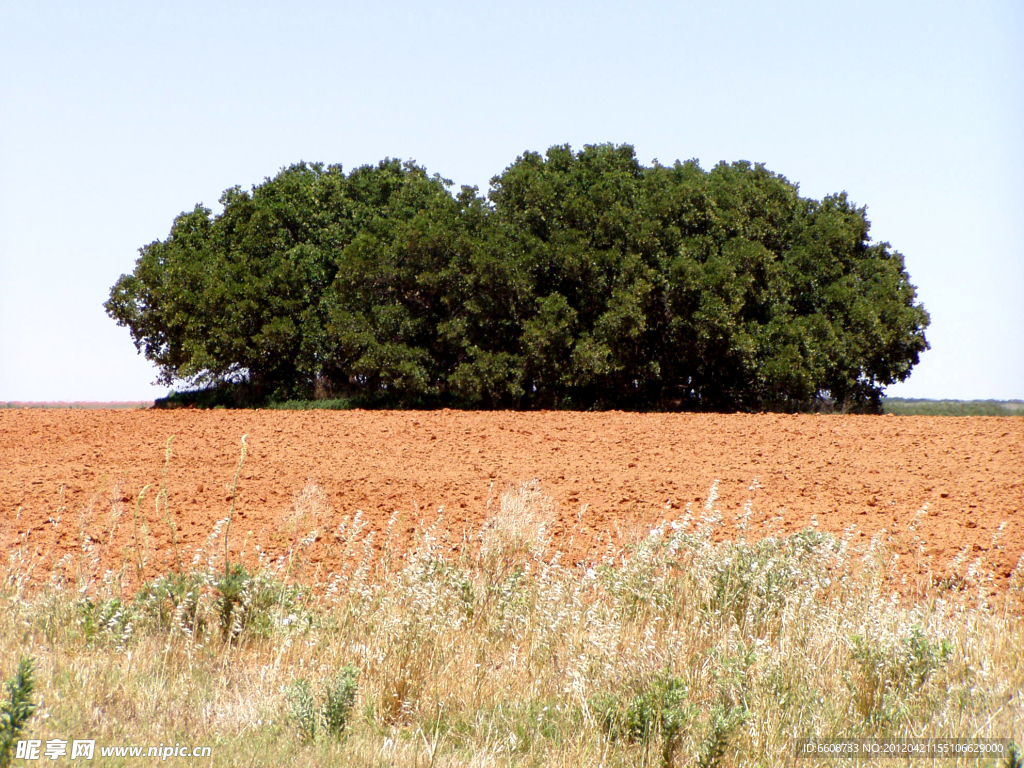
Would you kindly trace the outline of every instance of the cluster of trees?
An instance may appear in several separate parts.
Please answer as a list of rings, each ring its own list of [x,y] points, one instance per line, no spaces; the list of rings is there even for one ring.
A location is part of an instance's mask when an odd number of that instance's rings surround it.
[[[630,145],[592,145],[576,153],[566,145],[523,155],[493,180],[487,196],[468,186],[453,195],[451,183],[412,163],[389,159],[345,173],[340,166],[299,163],[247,192],[236,186],[223,193],[219,215],[202,206],[176,217],[168,238],[142,247],[134,272],[118,279],[104,307],[159,370],[162,383],[195,386],[242,382],[255,401],[349,396],[388,405],[536,408],[804,409],[824,400],[843,408],[875,409],[884,386],[906,379],[926,345],[927,314],[917,300],[900,255],[885,242],[872,242],[865,210],[839,194],[816,200],[804,198],[787,178],[746,162],[722,163],[706,172],[694,161],[644,167]]]

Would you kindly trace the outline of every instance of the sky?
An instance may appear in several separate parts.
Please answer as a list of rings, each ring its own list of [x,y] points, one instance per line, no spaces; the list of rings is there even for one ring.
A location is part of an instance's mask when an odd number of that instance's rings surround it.
[[[906,268],[932,321],[927,336],[931,346],[906,382],[887,388],[892,397],[1024,399],[1024,5],[1017,1],[869,0],[844,4],[723,0],[716,2],[386,2],[81,2],[0,0],[0,400],[148,400],[165,394],[152,367],[101,307],[118,277],[133,270],[139,247],[167,236],[175,215],[202,203],[214,209],[225,188],[252,187],[297,161],[340,163],[347,170],[388,157],[410,159],[448,179],[481,188],[523,153],[561,144],[628,143],[644,164],[697,158],[706,170],[723,160],[760,162],[800,186],[801,195],[815,198],[845,190],[856,204],[867,206],[873,236],[905,254]]]

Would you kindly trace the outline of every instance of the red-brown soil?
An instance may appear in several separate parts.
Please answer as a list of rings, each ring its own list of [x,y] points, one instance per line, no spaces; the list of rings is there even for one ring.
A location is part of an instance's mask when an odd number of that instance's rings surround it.
[[[326,532],[308,551],[327,568],[339,567],[342,548],[330,549],[331,531],[359,509],[379,542],[394,510],[401,512],[394,531],[399,545],[421,521],[433,522],[443,504],[445,524],[457,543],[467,525],[480,529],[487,516],[487,503],[510,485],[536,478],[558,506],[555,544],[568,551],[563,563],[597,559],[609,541],[629,541],[659,520],[681,518],[690,503],[697,519],[713,482],[719,480],[719,503],[728,536],[747,499],[753,498],[755,523],[782,515],[781,532],[803,529],[815,516],[820,529],[841,533],[855,523],[859,539],[884,530],[895,535],[907,563],[942,571],[966,547],[969,563],[980,557],[999,580],[1010,576],[1024,548],[1024,418],[991,418],[581,413],[437,412],[4,410],[0,412],[0,556],[15,554],[43,574],[68,552],[78,560],[84,532],[105,569],[133,561],[134,501],[144,486],[150,486],[141,508],[154,548],[149,571],[171,568],[174,559],[169,525],[154,505],[162,480],[167,439],[175,436],[166,481],[170,511],[178,527],[183,559],[189,560],[228,512],[242,435],[248,435],[248,453],[238,485],[230,548],[281,555],[292,543],[295,498],[310,478],[323,489],[333,510]],[[916,520],[924,555],[918,555],[910,525]]]

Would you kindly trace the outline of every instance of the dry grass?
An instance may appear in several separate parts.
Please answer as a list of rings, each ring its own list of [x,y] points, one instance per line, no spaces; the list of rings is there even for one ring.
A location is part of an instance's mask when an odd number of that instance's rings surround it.
[[[1020,570],[1014,588],[992,597],[983,561],[970,564],[959,578],[914,590],[899,582],[887,542],[878,536],[864,552],[852,550],[853,533],[838,539],[811,529],[788,537],[744,531],[738,541],[715,543],[716,497],[678,523],[658,525],[633,546],[589,566],[562,563],[549,539],[552,505],[535,483],[512,489],[499,500],[487,525],[452,561],[442,514],[419,529],[416,548],[405,554],[375,547],[358,517],[341,522],[312,483],[294,498],[291,551],[257,571],[225,569],[222,521],[185,574],[171,574],[130,595],[126,591],[143,551],[130,555],[122,573],[95,574],[88,540],[76,562],[66,562],[42,590],[27,586],[32,564],[25,552],[15,552],[6,574],[0,629],[0,674],[8,677],[22,654],[36,658],[40,709],[28,728],[30,738],[95,738],[98,745],[200,745],[213,747],[212,765],[505,766],[783,765],[791,762],[796,737],[1016,738],[1024,737],[1024,638]],[[296,700],[318,696],[348,664],[359,668],[357,695],[341,738],[304,725]],[[322,573],[308,558],[310,545],[331,527],[350,567],[343,573]],[[95,765],[125,764],[96,752]]]

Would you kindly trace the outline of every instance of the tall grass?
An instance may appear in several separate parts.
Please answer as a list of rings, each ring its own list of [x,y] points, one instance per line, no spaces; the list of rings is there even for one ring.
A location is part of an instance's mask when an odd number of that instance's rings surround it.
[[[982,561],[959,577],[916,589],[902,582],[889,543],[880,536],[856,551],[854,530],[838,538],[812,529],[788,536],[748,529],[749,504],[734,541],[715,540],[721,520],[713,488],[706,505],[653,527],[632,545],[590,562],[568,563],[552,543],[553,506],[534,482],[501,495],[487,524],[452,553],[442,511],[420,525],[412,549],[393,551],[389,534],[377,542],[359,517],[340,517],[312,483],[294,499],[294,520],[303,522],[287,555],[254,568],[226,564],[225,519],[194,557],[192,571],[167,574],[129,595],[136,557],[124,571],[95,575],[91,557],[68,559],[41,588],[29,586],[30,554],[15,551],[5,575],[0,618],[0,658],[35,657],[39,711],[28,727],[29,738],[95,738],[99,744],[175,744],[213,746],[211,765],[527,766],[772,766],[792,763],[795,739],[846,737],[1022,738],[1024,674],[1021,568],[1010,589],[993,594]],[[345,556],[343,570],[327,574],[316,567],[314,541],[327,536]],[[223,612],[225,573],[234,576],[231,614]]]

